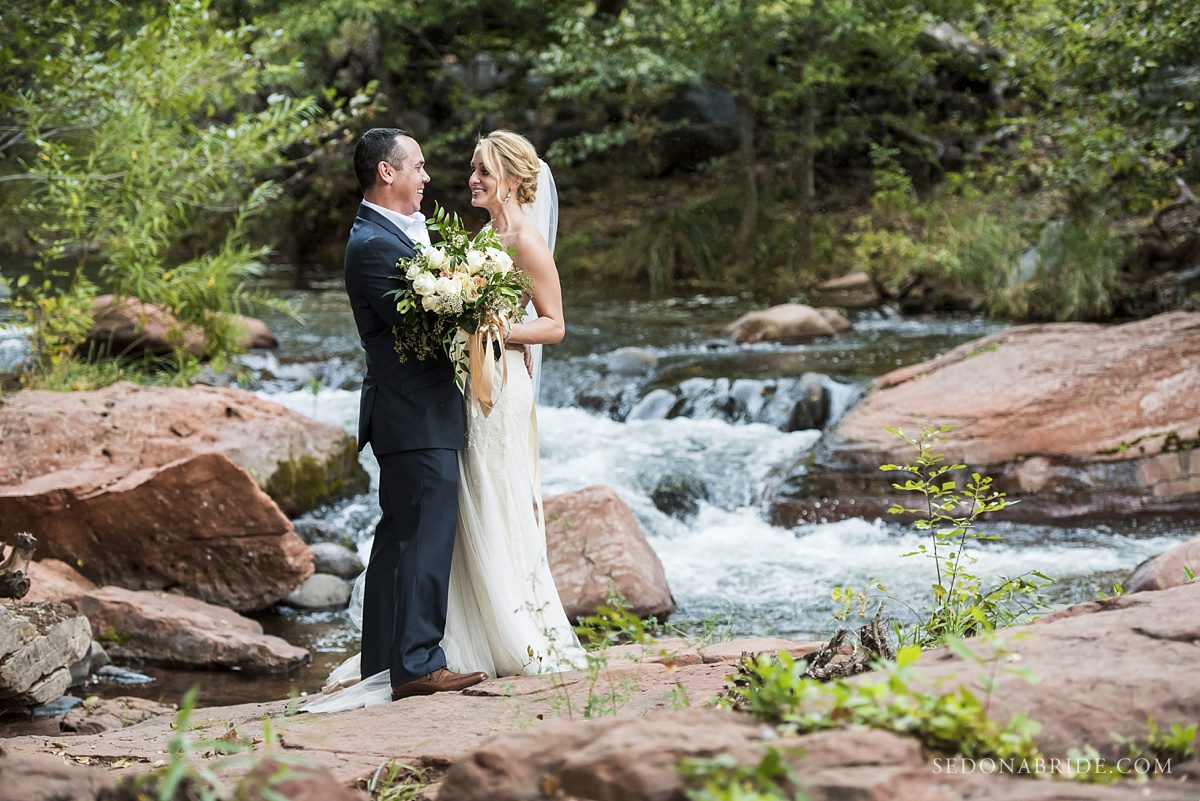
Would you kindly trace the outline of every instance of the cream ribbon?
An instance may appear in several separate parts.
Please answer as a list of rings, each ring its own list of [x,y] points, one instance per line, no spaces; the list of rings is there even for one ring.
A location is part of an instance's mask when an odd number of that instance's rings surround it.
[[[481,322],[477,329],[470,337],[467,344],[470,377],[473,393],[485,417],[489,415],[498,399],[495,382],[496,362],[493,356],[494,344],[501,345],[501,373],[500,390],[507,386],[508,365],[503,353],[504,344],[501,335],[501,322],[498,317],[494,316]]]

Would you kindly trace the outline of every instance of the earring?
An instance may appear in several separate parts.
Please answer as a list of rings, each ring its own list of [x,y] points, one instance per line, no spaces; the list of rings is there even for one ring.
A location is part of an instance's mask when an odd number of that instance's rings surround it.
[[[510,199],[512,195],[511,190],[502,201],[502,203],[506,204],[509,200]]]

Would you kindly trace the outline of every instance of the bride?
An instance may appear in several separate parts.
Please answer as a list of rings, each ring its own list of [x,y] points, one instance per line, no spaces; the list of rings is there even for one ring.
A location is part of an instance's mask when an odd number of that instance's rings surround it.
[[[459,486],[457,531],[450,577],[446,625],[442,645],[449,669],[457,673],[483,672],[492,677],[553,672],[583,667],[586,661],[558,595],[548,563],[541,503],[535,411],[542,345],[560,343],[565,331],[559,278],[552,254],[557,226],[557,194],[551,172],[525,137],[500,129],[480,138],[471,160],[471,204],[489,211],[490,225],[513,256],[514,264],[531,276],[533,288],[526,320],[511,324],[502,358],[507,360],[508,381],[489,415],[485,415],[467,391],[466,447],[458,454]],[[310,712],[332,712],[390,701],[391,687],[387,670],[359,681],[359,658],[356,654],[332,672],[323,693],[303,708]],[[362,575],[351,603],[351,616],[361,625]]]

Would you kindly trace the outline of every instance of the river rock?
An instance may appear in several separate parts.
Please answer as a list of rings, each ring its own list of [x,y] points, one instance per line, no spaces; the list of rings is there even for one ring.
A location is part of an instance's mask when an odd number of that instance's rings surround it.
[[[310,546],[314,559],[316,574],[330,574],[347,579],[354,579],[365,569],[361,560],[355,552],[339,544],[328,542],[323,542]]]
[[[223,452],[235,465],[246,470],[289,516],[297,516],[328,500],[365,491],[370,481],[358,461],[355,439],[339,426],[324,424],[247,391],[215,387],[157,388],[122,382],[93,392],[22,391],[9,396],[0,411],[0,489],[11,492],[21,484],[37,482],[44,491],[73,486],[72,481],[104,487],[138,470],[153,469],[198,453]],[[185,505],[180,507],[179,519],[187,516]]]
[[[660,479],[650,494],[651,500],[657,509],[667,515],[685,522],[689,522],[698,515],[700,500],[707,498],[707,491],[702,482],[688,475],[666,475]]]
[[[293,521],[294,529],[304,542],[310,546],[324,542],[339,544],[348,549],[353,549],[354,541],[343,528],[325,520],[310,518],[302,518]]]
[[[43,704],[62,696],[71,683],[70,666],[86,655],[93,637],[87,620],[66,605],[54,603],[13,603],[0,605],[0,706],[30,706]]]
[[[1112,518],[1134,513],[1200,513],[1200,371],[1200,313],[1177,312],[1118,326],[1073,323],[1020,326],[964,344],[933,360],[894,371],[876,379],[865,399],[850,411],[810,456],[806,455],[788,476],[772,507],[776,522],[789,526],[798,520],[881,516],[898,497],[879,464],[909,464],[916,451],[884,429],[895,426],[914,436],[929,425],[954,425],[937,449],[950,460],[995,477],[997,488],[1022,501],[1001,512],[1004,517],[1034,521]]]
[[[626,347],[615,350],[607,356],[607,365],[610,372],[628,376],[645,376],[653,372],[658,362],[658,357],[646,349],[633,347]]]
[[[305,664],[310,653],[275,636],[265,635],[259,623],[227,609],[192,598],[163,592],[133,591],[117,587],[105,587],[95,592],[71,598],[67,601],[88,618],[97,638],[104,642],[111,658],[201,669],[231,668],[257,674],[283,672]]]
[[[880,304],[881,298],[871,277],[865,271],[857,271],[843,276],[825,281],[817,285],[813,291],[819,302],[831,306],[845,308],[873,308]]]
[[[19,755],[0,752],[0,801],[96,801],[101,792],[115,785],[115,779],[102,768],[87,766],[69,761],[57,756],[23,754]]]
[[[60,727],[63,732],[82,734],[94,734],[105,731],[125,728],[162,715],[174,715],[176,707],[141,698],[131,697],[101,698],[91,696],[66,714],[60,722]]]
[[[850,322],[835,309],[817,308],[801,304],[789,303],[745,314],[724,330],[736,343],[753,343],[769,341],[798,341],[824,336],[832,336],[850,329]]]
[[[333,574],[315,573],[285,599],[285,603],[297,607],[315,609],[344,608],[348,605],[352,591],[352,584]]]
[[[70,667],[72,686],[84,685],[92,674],[104,667],[111,664],[111,659],[103,646],[98,641],[93,640],[84,656]]]
[[[1200,536],[1184,542],[1177,544],[1158,556],[1150,558],[1139,565],[1123,585],[1126,592],[1133,592],[1159,590],[1184,584],[1192,580],[1188,575],[1189,569],[1193,577],[1200,576]]]
[[[621,594],[630,610],[642,617],[665,617],[674,610],[675,605],[659,559],[645,538],[632,512],[611,489],[601,486],[590,487],[546,499],[547,552],[556,585],[569,618],[591,614],[605,602],[610,584]]]
[[[211,354],[203,330],[198,326],[181,324],[168,309],[130,297],[124,298],[119,302],[113,295],[101,295],[94,300],[92,310],[93,324],[87,340],[103,353],[122,356],[149,353],[156,356],[168,355],[173,351],[169,340],[180,336],[183,348],[195,358],[208,358]],[[236,345],[243,350],[278,347],[278,341],[263,321],[240,315],[229,315],[237,330]]]
[[[195,597],[241,610],[261,609],[281,599],[313,571],[311,552],[293,532],[287,518],[245,471],[220,452],[206,452],[163,465],[134,471],[109,483],[100,483],[103,472],[69,467],[14,486],[0,486],[0,526],[18,525],[38,532],[40,554],[72,561],[92,580],[141,590],[174,586]]]

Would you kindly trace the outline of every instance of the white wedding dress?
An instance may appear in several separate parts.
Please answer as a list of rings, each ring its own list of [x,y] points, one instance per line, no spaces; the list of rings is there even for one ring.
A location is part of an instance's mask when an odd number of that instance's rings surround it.
[[[450,577],[446,624],[442,644],[450,671],[487,673],[490,678],[564,671],[584,667],[587,660],[561,603],[548,563],[537,465],[536,396],[540,374],[540,346],[535,346],[533,378],[526,369],[521,351],[504,350],[509,377],[490,414],[485,416],[467,388],[466,446],[459,454],[459,494],[458,525]],[[301,707],[305,712],[335,712],[391,701],[388,670],[359,681],[359,655],[353,656],[332,672],[321,695]],[[553,250],[557,221],[557,198],[550,170],[543,162],[539,176],[538,203],[525,211]],[[355,623],[361,628],[361,598],[365,572],[356,583],[350,611]]]

